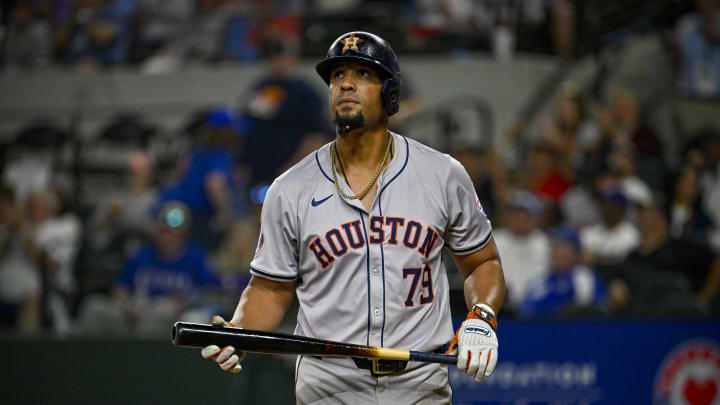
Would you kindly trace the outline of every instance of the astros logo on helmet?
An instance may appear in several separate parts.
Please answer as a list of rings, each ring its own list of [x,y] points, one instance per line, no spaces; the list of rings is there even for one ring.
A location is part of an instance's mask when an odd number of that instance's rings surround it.
[[[357,52],[359,50],[357,46],[358,43],[360,43],[364,42],[364,40],[354,36],[354,32],[348,37],[340,41],[344,44],[343,50],[342,48],[342,53],[344,53],[348,50],[352,50]]]

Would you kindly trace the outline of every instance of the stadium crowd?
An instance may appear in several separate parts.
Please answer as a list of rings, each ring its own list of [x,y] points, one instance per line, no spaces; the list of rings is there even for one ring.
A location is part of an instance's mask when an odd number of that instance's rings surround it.
[[[491,0],[397,0],[380,2],[363,0],[268,0],[258,1],[236,0],[3,0],[0,9],[0,42],[4,46],[0,62],[6,69],[15,70],[60,65],[84,70],[122,66],[134,66],[147,73],[171,72],[188,63],[211,63],[230,60],[252,62],[263,58],[262,37],[270,31],[316,46],[305,46],[302,52],[306,56],[322,54],[332,28],[346,24],[370,26],[384,33],[401,53],[476,50],[492,51],[500,58],[509,58],[514,50],[556,54],[563,58],[573,57],[578,44],[579,14],[600,12],[613,14],[614,10],[592,1],[558,0],[525,0],[513,1]]]
[[[48,63],[112,66],[121,63],[141,65],[145,72],[160,72],[185,60],[212,61],[228,58],[250,61],[269,58],[269,72],[245,91],[236,106],[206,110],[189,118],[183,136],[189,146],[167,166],[153,159],[146,142],[139,142],[126,157],[122,184],[90,206],[79,206],[67,185],[55,176],[56,161],[51,140],[46,149],[32,143],[56,135],[50,128],[34,128],[22,133],[4,149],[0,195],[0,324],[28,333],[50,328],[62,334],[134,330],[140,334],[166,334],[170,322],[179,319],[207,322],[211,314],[229,312],[249,279],[249,266],[259,230],[258,215],[264,193],[272,179],[333,136],[319,93],[292,72],[304,36],[299,17],[310,6],[304,1],[251,2],[224,0],[173,1],[129,0],[35,1],[3,5],[5,68],[40,66]],[[710,127],[683,135],[682,148],[670,150],[644,114],[644,104],[626,88],[602,98],[568,81],[557,88],[553,111],[536,135],[520,137],[518,128],[507,128],[508,139],[525,149],[527,159],[513,168],[482,145],[465,145],[449,151],[468,171],[494,227],[509,292],[502,315],[519,319],[626,316],[637,317],[720,316],[720,128]],[[674,31],[661,30],[669,54],[676,63],[678,90],[686,96],[715,99],[720,95],[720,7],[717,0],[697,0],[696,9],[676,20]],[[415,18],[401,47],[432,38],[451,26],[466,38],[487,16],[462,11],[469,2],[452,2],[458,9],[442,9],[440,1],[401,2]],[[559,57],[570,57],[575,49],[571,17],[582,2],[525,2],[520,2],[538,18],[556,15],[549,31]],[[129,120],[117,142],[151,136],[139,122]],[[508,20],[494,17],[489,24],[497,34]],[[447,21],[471,14],[464,25]],[[118,127],[109,127],[105,135],[113,137]],[[398,122],[392,125],[409,138]]]

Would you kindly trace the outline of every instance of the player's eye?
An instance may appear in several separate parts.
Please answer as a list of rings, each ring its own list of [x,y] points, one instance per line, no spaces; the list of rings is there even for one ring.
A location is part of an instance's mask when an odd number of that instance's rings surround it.
[[[361,69],[358,71],[358,75],[363,78],[367,78],[370,77],[370,71],[366,69]]]
[[[337,79],[343,77],[343,73],[345,73],[341,70],[336,70],[332,75],[333,79]]]

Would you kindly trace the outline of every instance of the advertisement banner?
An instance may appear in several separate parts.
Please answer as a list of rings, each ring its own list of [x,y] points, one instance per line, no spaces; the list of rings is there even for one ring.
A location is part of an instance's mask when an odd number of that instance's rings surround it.
[[[520,323],[507,321],[501,323],[498,331],[499,345],[499,361],[493,375],[478,384],[455,367],[449,368],[455,404],[531,405],[538,404],[569,405],[623,404],[684,405],[720,405],[720,322],[698,321],[676,322],[588,322]]]

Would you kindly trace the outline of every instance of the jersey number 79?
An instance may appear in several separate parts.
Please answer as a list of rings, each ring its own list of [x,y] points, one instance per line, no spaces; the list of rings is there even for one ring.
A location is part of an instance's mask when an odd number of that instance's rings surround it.
[[[430,267],[426,265],[424,268],[403,268],[403,279],[407,279],[409,275],[412,276],[409,292],[405,301],[405,306],[409,308],[415,305],[413,300],[418,283],[422,279],[421,285],[424,290],[420,297],[420,304],[423,305],[433,302],[433,295],[431,271]]]

